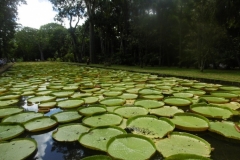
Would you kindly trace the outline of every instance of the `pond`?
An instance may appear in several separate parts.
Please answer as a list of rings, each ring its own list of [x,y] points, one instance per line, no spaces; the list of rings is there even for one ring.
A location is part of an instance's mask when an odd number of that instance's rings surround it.
[[[191,144],[193,147],[192,151],[187,150],[182,152],[192,154],[189,156],[199,155],[205,157],[210,156],[211,159],[224,160],[229,159],[234,160],[238,160],[240,156],[240,133],[239,129],[240,88],[235,86],[229,86],[218,84],[206,83],[195,80],[173,77],[161,77],[157,75],[119,70],[113,70],[71,65],[60,63],[22,63],[14,65],[11,69],[1,75],[0,80],[0,112],[1,124],[19,124],[26,129],[19,135],[9,138],[1,137],[3,133],[0,128],[0,138],[8,142],[20,138],[33,138],[36,142],[36,150],[25,156],[29,160],[34,159],[38,160],[53,159],[63,160],[76,159],[82,159],[94,155],[111,155],[116,158],[115,155],[116,150],[113,146],[114,153],[110,152],[111,144],[115,142],[114,140],[120,138],[122,134],[126,134],[142,140],[146,137],[147,145],[153,146],[153,152],[145,153],[151,155],[146,157],[152,160],[160,160],[170,156],[160,147],[163,142],[165,147],[168,145],[167,141],[176,134],[181,133],[188,138],[194,136],[198,136],[197,140],[210,145],[210,151],[199,152],[199,148],[194,148],[195,143]],[[100,130],[105,130],[110,134],[117,134],[111,137],[104,137],[100,131],[96,138],[102,138],[108,141],[108,148],[105,150],[107,142],[104,142],[105,148],[84,141],[84,137],[91,136],[87,141],[91,141],[92,135]],[[81,124],[82,130],[77,132],[79,138],[75,140],[70,140],[66,135],[70,134],[71,130],[64,131],[60,137],[57,135],[64,126]],[[34,130],[29,129],[27,124],[36,120],[39,122],[42,117],[48,117],[48,120],[54,121],[53,125],[44,127],[33,125]],[[15,116],[26,112],[30,113],[39,113],[38,117],[31,118],[30,114],[23,118],[15,118]],[[22,111],[11,113],[10,108],[22,108]],[[181,153],[180,148],[176,151],[170,154]],[[135,146],[129,149],[139,148],[137,141]],[[181,148],[184,144],[176,144],[176,146]],[[226,131],[222,128],[233,127]],[[66,113],[65,117],[59,115],[61,113]],[[137,151],[132,152],[137,155]],[[152,123],[146,123],[147,120]],[[132,157],[128,159],[137,159]]]

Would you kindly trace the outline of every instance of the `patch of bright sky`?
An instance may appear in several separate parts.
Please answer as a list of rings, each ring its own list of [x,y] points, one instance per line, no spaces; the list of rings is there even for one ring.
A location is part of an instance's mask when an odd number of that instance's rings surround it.
[[[21,24],[25,27],[29,27],[39,29],[40,27],[41,26],[50,23],[59,23],[55,21],[54,22],[54,18],[57,13],[58,12],[53,11],[52,4],[47,0],[26,0],[27,4],[28,5],[22,5],[18,7],[18,16],[19,20],[17,22]],[[65,20],[63,25],[67,28],[69,28],[69,22],[66,20]],[[85,21],[81,20],[79,24],[80,25]]]

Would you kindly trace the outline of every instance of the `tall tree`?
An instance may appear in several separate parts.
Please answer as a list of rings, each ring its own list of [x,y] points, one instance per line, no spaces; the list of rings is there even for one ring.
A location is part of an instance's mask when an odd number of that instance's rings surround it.
[[[83,17],[85,13],[85,8],[83,2],[83,0],[49,0],[53,5],[54,11],[55,9],[58,13],[56,17],[56,20],[62,22],[66,17],[69,21],[69,26],[70,28],[68,30],[72,38],[72,42],[74,47],[74,50],[73,50],[75,62],[76,62],[80,61],[82,57],[80,57],[77,38],[76,31],[76,29],[78,25],[81,18],[83,18]]]
[[[25,0],[1,0],[0,3],[0,9],[1,7],[0,14],[0,57],[4,56],[8,58],[7,51],[9,48],[9,43],[14,36],[15,30],[18,27],[16,22],[18,13],[17,11],[17,7],[22,4],[26,4]]]

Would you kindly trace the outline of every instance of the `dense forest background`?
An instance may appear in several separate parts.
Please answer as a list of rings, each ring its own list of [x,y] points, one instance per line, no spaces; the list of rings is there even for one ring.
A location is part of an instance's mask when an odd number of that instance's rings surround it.
[[[17,13],[17,6],[25,3],[25,0],[0,0],[0,57],[14,58],[20,61],[30,61],[41,60],[81,62],[85,62],[89,59],[90,63],[133,65],[138,65],[142,67],[148,65],[161,66],[195,67],[201,70],[207,68],[240,68],[240,0],[49,0],[53,5],[53,9],[59,12],[55,18],[58,23],[52,23],[46,24],[37,29],[16,25]],[[68,18],[70,28],[64,28],[61,24],[64,18]],[[84,25],[78,25],[79,19],[86,18]]]

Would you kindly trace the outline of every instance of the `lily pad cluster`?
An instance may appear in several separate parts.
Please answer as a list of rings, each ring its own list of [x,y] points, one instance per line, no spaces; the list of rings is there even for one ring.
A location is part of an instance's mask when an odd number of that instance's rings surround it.
[[[108,159],[148,159],[157,152],[167,159],[174,159],[175,156],[181,159],[207,159],[211,157],[212,147],[207,141],[194,134],[194,133],[207,131],[214,132],[228,138],[240,140],[240,123],[233,121],[232,117],[239,116],[240,100],[240,87],[226,86],[218,84],[203,83],[196,80],[191,80],[173,77],[163,77],[146,73],[140,73],[118,70],[104,69],[64,64],[65,63],[32,63],[16,64],[8,71],[2,74],[0,78],[1,89],[0,98],[0,146],[6,153],[3,154],[9,157],[18,147],[5,150],[12,143],[20,145],[26,141],[27,145],[26,150],[22,151],[23,159],[33,153],[37,146],[35,140],[23,139],[17,139],[17,137],[25,132],[47,132],[54,129],[52,136],[58,143],[65,142],[79,142],[82,146],[94,150],[99,150],[106,153],[106,155],[97,155],[84,158],[87,159],[101,158]],[[0,152],[2,156],[2,149],[1,148]]]

